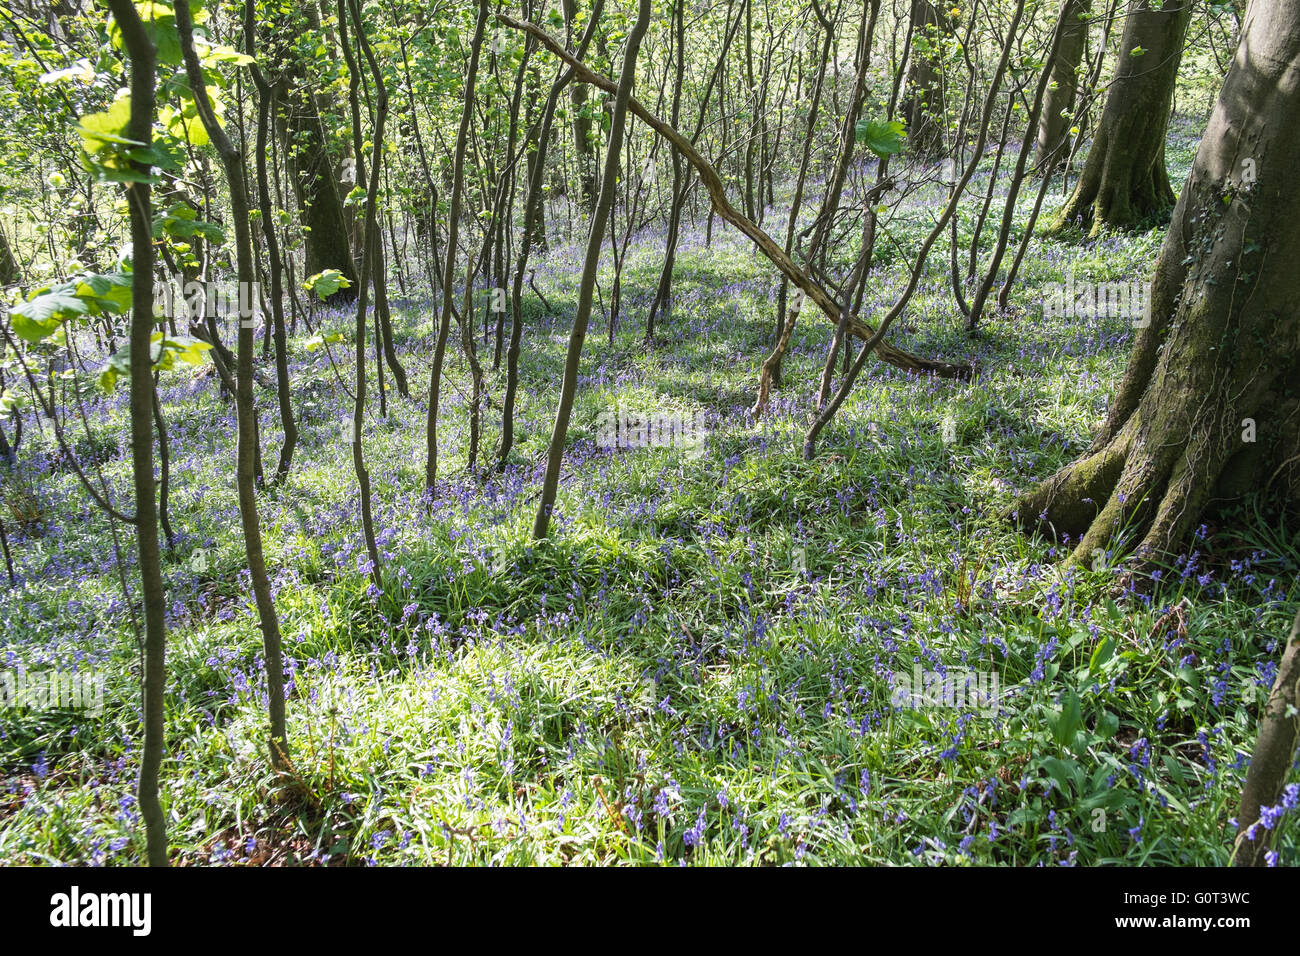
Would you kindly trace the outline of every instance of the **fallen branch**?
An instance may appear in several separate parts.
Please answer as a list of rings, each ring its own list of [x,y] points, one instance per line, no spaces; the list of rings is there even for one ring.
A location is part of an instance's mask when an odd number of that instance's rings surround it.
[[[721,179],[710,163],[674,128],[651,112],[633,97],[628,104],[629,110],[668,141],[695,169],[709,194],[713,207],[719,216],[743,232],[776,267],[817,306],[832,323],[838,325],[846,312],[822,285],[797,265],[767,233],[731,205],[726,196]],[[505,26],[528,33],[574,70],[574,79],[613,94],[618,90],[614,81],[593,71],[537,25],[498,12],[497,19]],[[972,374],[972,367],[966,363],[953,363],[923,358],[878,340],[874,344],[874,354],[888,363],[905,370],[968,381]],[[853,315],[847,315],[846,330],[856,338],[869,342],[878,337],[874,329]],[[753,411],[758,415],[766,403],[768,382],[765,376],[760,381],[760,392]]]

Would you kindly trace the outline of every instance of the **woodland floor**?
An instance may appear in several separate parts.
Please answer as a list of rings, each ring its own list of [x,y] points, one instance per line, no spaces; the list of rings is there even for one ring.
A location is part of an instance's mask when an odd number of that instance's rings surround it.
[[[235,421],[204,374],[164,375],[172,454],[171,510],[181,534],[163,569],[168,590],[168,746],[161,787],[177,864],[619,863],[1224,864],[1256,716],[1299,599],[1297,536],[1249,503],[1205,529],[1148,596],[1110,597],[1117,572],[1104,562],[1063,579],[1053,542],[1023,536],[1001,518],[1016,494],[1084,448],[1122,369],[1132,332],[1127,319],[1040,319],[1034,290],[1065,276],[1123,282],[1149,273],[1160,231],[1088,242],[1033,242],[1014,298],[1027,311],[988,318],[978,339],[964,336],[950,300],[946,246],[937,247],[920,294],[892,338],[922,355],[977,358],[982,370],[974,384],[919,380],[874,362],[807,463],[798,452],[832,326],[805,313],[770,414],[755,428],[746,412],[771,335],[774,269],[721,224],[707,248],[702,221],[685,234],[674,311],[654,351],[641,348],[644,317],[663,252],[660,231],[635,238],[624,277],[623,320],[611,349],[598,308],[587,344],[557,517],[546,543],[528,540],[576,291],[581,242],[554,242],[536,277],[557,315],[527,294],[518,445],[507,473],[480,483],[465,472],[467,370],[454,345],[442,414],[439,497],[422,502],[425,403],[436,310],[416,300],[397,309],[395,331],[416,400],[391,397],[386,421],[369,408],[366,439],[386,588],[369,589],[350,454],[340,432],[351,407],[323,350],[307,351],[305,329],[290,345],[302,439],[287,483],[260,494],[261,517],[292,677],[289,723],[295,783],[274,785],[266,768],[261,641],[243,563],[233,476]],[[10,505],[41,517],[11,537],[19,584],[0,592],[0,660],[32,670],[75,664],[108,675],[104,714],[8,712],[0,726],[0,862],[140,863],[145,845],[133,794],[141,739],[136,645],[117,576],[112,535],[45,434],[29,419],[19,477],[4,487]],[[917,665],[998,674],[1001,710],[892,706],[891,687]],[[597,416],[613,410],[704,414],[709,433],[703,449],[596,448]],[[120,501],[130,496],[124,389],[89,407],[94,437],[78,439],[78,454],[102,467]],[[898,291],[905,262],[883,241],[865,312],[880,314]],[[1190,123],[1176,126],[1169,161],[1180,185],[1195,146]],[[266,468],[280,448],[273,393],[261,393]],[[904,249],[921,232],[930,209],[921,201],[890,230]],[[491,374],[484,447],[496,445],[503,373]],[[1281,862],[1300,863],[1296,827],[1280,843]],[[351,315],[321,311],[325,329],[349,332]]]

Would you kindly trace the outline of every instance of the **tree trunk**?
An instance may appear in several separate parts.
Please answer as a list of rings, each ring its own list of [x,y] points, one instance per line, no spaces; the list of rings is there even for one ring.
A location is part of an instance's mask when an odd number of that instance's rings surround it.
[[[909,152],[921,157],[930,157],[941,154],[944,137],[943,119],[945,107],[942,40],[951,33],[951,24],[945,13],[928,0],[912,0],[910,50],[908,73],[908,96],[903,108],[908,131]]]
[[[880,5],[879,0],[869,0],[864,5],[858,40],[858,68],[851,102],[841,121],[838,158],[827,183],[813,233],[804,257],[809,266],[824,270],[832,227],[838,212],[856,141],[855,128],[864,103],[872,43]],[[772,380],[779,384],[783,359],[799,314],[797,309],[788,314],[778,313],[783,319],[774,350],[765,361],[765,366],[770,367]],[[787,236],[787,253],[791,252],[795,215],[792,209]],[[784,281],[778,295],[778,303],[783,305],[787,300],[787,289]],[[813,127],[810,118],[809,137],[811,142]]]
[[[126,185],[134,251],[133,257],[130,376],[130,414],[132,441],[132,466],[136,505],[136,529],[146,630],[145,634],[143,688],[144,740],[137,795],[146,832],[148,862],[152,866],[168,866],[166,822],[157,791],[164,744],[165,644],[165,594],[162,580],[153,466],[153,383],[150,344],[154,329],[152,211],[149,182],[145,181]],[[146,32],[133,3],[128,0],[109,0],[110,9],[121,31],[130,60],[131,113],[126,136],[150,148],[155,110],[156,48]],[[147,173],[149,164],[136,162],[136,172]]]
[[[808,177],[817,118],[827,65],[836,30],[834,22],[823,15],[819,7],[814,3],[812,7],[825,32],[815,79],[813,83],[805,129],[805,137],[795,182],[793,196],[788,214],[784,250],[787,256],[793,254],[796,229],[805,186]],[[779,388],[782,380],[782,361],[799,309],[789,310],[788,283],[784,278],[778,288],[773,331],[774,347],[765,362],[764,376]]]
[[[672,275],[675,264],[682,214],[682,208],[689,186],[689,179],[684,175],[678,176],[680,165],[678,153],[674,151],[674,183],[673,206],[670,211],[664,258],[654,299],[649,307],[645,339],[646,346],[653,343],[656,317],[661,310],[666,314],[671,310]],[[690,140],[693,145],[698,141],[705,128],[710,100],[725,66],[729,50],[742,19],[739,15],[732,19],[729,4],[727,13],[729,26],[700,100],[696,124]],[[679,6],[685,0],[678,0],[675,44],[679,49],[681,57],[685,57],[684,11]],[[674,91],[673,115],[678,117],[680,110],[681,82]],[[712,216],[710,212],[706,236],[706,247],[711,237]],[[684,70],[684,61],[678,61],[678,75]],[[721,153],[726,153],[725,142]]]
[[[350,432],[350,446],[359,493],[363,535],[370,567],[370,575],[375,588],[382,590],[381,560],[374,529],[371,484],[364,456],[363,431],[367,381],[365,355],[368,296],[372,280],[377,290],[383,282],[375,273],[383,260],[375,252],[383,243],[378,229],[377,198],[382,161],[383,135],[388,109],[388,95],[379,66],[365,37],[359,5],[354,1],[337,0],[337,16],[343,49],[348,50],[348,21],[350,15],[362,53],[371,68],[377,89],[372,136],[372,155],[362,233],[366,251],[363,258],[356,302],[354,403]],[[356,91],[361,71],[354,57],[349,53],[345,57],[351,81],[351,99],[355,123],[359,113]],[[385,407],[383,397],[383,361],[376,353],[377,387],[380,393],[381,416]],[[357,154],[358,170],[362,168],[362,153],[359,149]],[[381,332],[376,328],[377,354]],[[375,308],[378,327],[379,309]]]
[[[442,372],[453,304],[453,287],[464,179],[464,163],[473,111],[477,74],[488,10],[488,0],[480,0],[475,29],[471,42],[470,60],[465,83],[464,100],[453,160],[453,181],[450,199],[447,247],[442,284],[441,313],[431,372],[426,427],[426,445],[427,449],[425,482],[426,490],[432,497],[436,489],[437,467],[437,422]]]
[[[1165,166],[1165,138],[1182,50],[1192,11],[1192,0],[1170,0],[1157,10],[1152,0],[1133,0],[1127,14],[1116,72],[1087,160],[1075,190],[1053,223],[1053,229],[1060,230],[1076,223],[1097,235],[1104,226],[1128,228],[1163,219],[1175,202]]]
[[[648,309],[644,342],[649,345],[653,344],[656,317],[661,309],[667,317],[671,311],[671,286],[682,213],[686,195],[684,170],[680,154],[675,149],[671,153],[673,168],[671,194],[672,198],[668,217],[667,240],[664,259],[654,297]],[[684,85],[685,57],[684,0],[675,0],[672,11],[675,66],[670,122],[676,128],[680,121],[682,92]]]
[[[1297,614],[1284,649],[1274,684],[1261,716],[1259,735],[1250,763],[1237,815],[1239,831],[1234,844],[1233,864],[1237,866],[1265,865],[1276,832],[1270,823],[1261,821],[1261,811],[1278,805],[1295,759],[1300,728],[1300,716],[1296,713],[1300,702],[1300,614]]]
[[[238,321],[236,378],[237,442],[236,480],[239,509],[252,590],[262,632],[266,664],[269,728],[268,746],[270,763],[275,770],[285,770],[290,765],[285,717],[282,640],[265,564],[255,488],[259,444],[253,383],[254,343],[253,318],[240,315]],[[251,243],[250,212],[242,157],[220,124],[209,102],[202,67],[194,48],[192,18],[188,0],[174,0],[175,16],[186,72],[199,117],[222,160],[227,176],[235,238],[238,280],[243,288],[251,288],[255,273]]]
[[[532,243],[539,232],[544,235],[542,224],[544,209],[544,187],[546,164],[559,97],[573,78],[574,70],[568,67],[558,75],[552,86],[542,112],[535,150],[528,154],[534,157],[524,204],[524,228],[511,288],[511,335],[506,354],[507,379],[504,391],[502,418],[502,433],[497,470],[505,472],[514,443],[514,414],[518,385],[518,366],[522,336],[522,288]],[[594,0],[587,28],[577,45],[576,56],[584,56],[602,14],[604,0]]]
[[[1295,192],[1291,167],[1300,147],[1300,89],[1295,64],[1300,57],[1300,0],[1253,0],[1236,57],[1221,90],[1157,262],[1150,293],[1149,315],[1134,344],[1127,370],[1101,429],[1088,453],[1020,499],[1013,514],[1019,523],[1081,539],[1071,561],[1112,546],[1122,529],[1137,537],[1138,570],[1177,549],[1211,502],[1255,489],[1273,491],[1290,504],[1300,490],[1300,321],[1294,305],[1300,298],[1300,193]]]
[[[253,77],[258,96],[258,116],[256,138],[256,176],[261,224],[269,259],[270,298],[277,378],[277,395],[284,439],[277,466],[275,480],[282,481],[287,477],[298,438],[298,431],[293,412],[288,367],[286,331],[283,308],[282,267],[267,166],[268,140],[271,109],[277,98],[277,93],[256,64],[251,64]],[[253,6],[246,7],[244,30],[246,47],[250,56],[255,55],[256,30]]]
[[[0,227],[0,285],[10,285],[19,281],[21,274],[4,230]]]
[[[571,91],[572,126],[577,163],[581,204],[588,214],[594,211],[597,196],[595,152],[591,141],[592,123],[587,105],[588,93],[586,87],[576,83]],[[563,14],[571,43],[576,33],[577,0],[563,0]]]
[[[567,431],[576,389],[582,348],[593,304],[593,293],[606,222],[616,189],[628,108],[636,72],[636,62],[641,42],[648,28],[651,11],[651,0],[639,0],[637,19],[626,41],[620,78],[614,99],[604,172],[596,208],[592,217],[578,297],[578,304],[569,341],[560,396],[549,448],[546,473],[533,531],[534,539],[546,538],[557,493]]]
[[[327,269],[338,269],[353,285],[335,293],[326,300],[332,304],[351,302],[357,294],[356,283],[357,276],[343,207],[316,96],[295,53],[289,51],[289,85],[286,106],[287,161],[303,230],[306,275],[313,275]],[[313,4],[303,4],[308,31],[322,33],[321,22]],[[267,38],[273,47],[279,31],[271,31]]]
[[[1088,33],[1090,0],[1066,0],[1060,19],[1060,31],[1054,58],[1049,65],[1051,76],[1038,126],[1036,165],[1044,176],[1064,162],[1069,142],[1069,131],[1079,84],[1078,74]]]

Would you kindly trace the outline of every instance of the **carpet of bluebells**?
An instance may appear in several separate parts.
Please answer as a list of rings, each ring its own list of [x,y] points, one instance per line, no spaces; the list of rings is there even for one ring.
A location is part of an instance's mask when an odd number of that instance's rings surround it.
[[[1040,318],[1034,290],[1064,277],[1125,282],[1151,269],[1161,233],[1032,243],[1008,314],[989,315],[978,338],[960,332],[941,244],[893,339],[922,355],[974,358],[981,370],[974,384],[920,379],[872,362],[810,462],[798,453],[832,327],[805,312],[769,415],[756,426],[747,412],[771,333],[774,272],[740,237],[702,219],[685,228],[674,309],[653,349],[642,347],[643,323],[662,259],[662,229],[635,236],[624,272],[620,323],[611,347],[599,308],[587,341],[558,509],[548,541],[529,540],[580,268],[581,230],[555,237],[535,276],[553,311],[527,295],[518,443],[505,472],[480,479],[465,469],[469,376],[456,348],[442,395],[440,484],[432,501],[423,495],[425,406],[437,309],[414,295],[398,303],[396,336],[416,397],[369,409],[366,431],[384,588],[371,584],[344,421],[350,416],[348,347],[308,350],[305,329],[291,341],[291,369],[302,436],[290,477],[258,499],[285,648],[292,779],[275,779],[267,769],[264,661],[243,555],[233,477],[235,421],[208,371],[165,373],[175,548],[164,555],[168,636],[167,749],[161,783],[176,863],[207,864],[1223,864],[1258,713],[1299,599],[1296,535],[1255,501],[1212,519],[1148,591],[1122,591],[1114,552],[1065,575],[1058,564],[1069,544],[1024,536],[1003,520],[1015,495],[1085,449],[1126,360],[1132,325],[1124,318]],[[95,671],[108,681],[104,712],[8,710],[0,714],[0,863],[138,864],[145,848],[134,792],[141,744],[139,653],[118,561],[136,602],[133,539],[94,507],[45,426],[30,416],[6,503],[29,519],[9,533],[18,583],[0,592],[0,662],[10,669]],[[85,466],[101,470],[119,503],[130,499],[125,389],[91,400],[74,448]],[[704,447],[601,448],[596,421],[611,410],[704,415]],[[921,194],[891,221],[863,313],[881,315],[904,284],[904,250],[925,232],[931,209]],[[896,690],[916,670],[998,677],[995,709],[900,700]],[[1294,782],[1263,822],[1278,832],[1273,862],[1300,863]],[[271,470],[280,441],[272,392],[261,390],[263,453]],[[487,453],[498,435],[503,373],[488,375]],[[1187,170],[1195,143],[1185,124],[1170,149],[1175,176]],[[354,319],[344,311],[317,310],[322,329],[348,334]]]

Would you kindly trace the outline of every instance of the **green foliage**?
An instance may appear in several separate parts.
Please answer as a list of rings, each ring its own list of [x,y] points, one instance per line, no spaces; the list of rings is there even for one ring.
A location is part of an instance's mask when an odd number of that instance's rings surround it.
[[[307,339],[304,345],[308,352],[315,352],[320,348],[328,344],[335,344],[344,341],[344,336],[340,333],[319,334],[319,333]]]
[[[171,4],[157,0],[138,0],[134,4],[142,22],[146,33],[156,49],[159,64],[173,66],[181,64],[182,58],[179,37]],[[115,49],[124,50],[125,46],[120,29],[115,20],[110,20],[108,30],[110,40]],[[191,8],[196,24],[208,19],[201,0],[192,0]]]
[[[166,336],[162,331],[155,331],[151,337],[151,358],[154,371],[163,372],[176,368],[178,363],[194,366],[202,365],[212,347],[210,343],[188,336]],[[130,343],[125,343],[109,358],[101,370],[97,380],[99,387],[106,392],[111,392],[120,377],[130,377]]]
[[[11,320],[14,331],[27,342],[38,343],[61,331],[64,322],[86,315],[96,316],[108,313],[122,313],[129,309],[131,302],[131,275],[128,271],[104,274],[85,274],[57,284],[43,286],[33,291],[26,300],[15,305],[11,310]]]
[[[883,157],[901,152],[905,145],[906,127],[903,122],[896,120],[888,121],[872,120],[864,117],[858,121],[855,127],[855,136],[857,141],[879,157]]]
[[[153,236],[160,239],[164,234],[174,238],[185,239],[199,236],[217,245],[224,243],[224,231],[218,225],[197,219],[197,213],[188,203],[174,203],[153,221]]]
[[[303,283],[304,290],[314,293],[322,298],[327,298],[342,289],[348,288],[352,285],[351,281],[338,270],[331,268],[315,274],[307,278]]]
[[[120,96],[105,112],[87,114],[81,118],[78,129],[82,140],[82,162],[86,170],[95,173],[102,181],[121,182],[149,182],[151,177],[134,169],[132,163],[138,161],[152,161],[158,157],[141,142],[126,138],[124,134],[130,118],[130,95]]]

